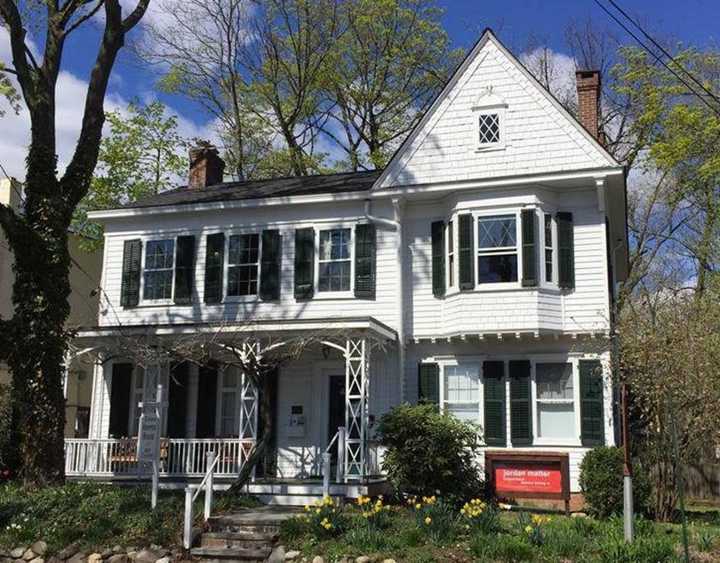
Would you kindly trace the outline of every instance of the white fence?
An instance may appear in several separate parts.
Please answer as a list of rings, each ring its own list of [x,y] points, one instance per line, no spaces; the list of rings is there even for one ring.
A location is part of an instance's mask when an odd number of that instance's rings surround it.
[[[208,452],[214,453],[219,457],[214,472],[216,476],[237,476],[252,450],[254,442],[250,440],[232,439],[161,439],[160,454],[160,476],[202,477],[207,471]],[[149,468],[137,462],[137,439],[65,439],[65,475],[91,477],[133,476],[149,472]]]

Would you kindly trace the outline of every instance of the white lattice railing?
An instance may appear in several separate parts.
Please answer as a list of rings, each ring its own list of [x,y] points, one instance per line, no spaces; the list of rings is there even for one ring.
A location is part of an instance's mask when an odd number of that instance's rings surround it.
[[[162,439],[160,450],[160,476],[203,477],[207,471],[207,453],[215,453],[218,457],[214,472],[218,476],[235,476],[239,473],[255,443],[251,440],[229,439]],[[138,475],[140,469],[149,470],[139,466],[137,459],[137,439],[65,439],[65,471],[67,476],[129,476]]]

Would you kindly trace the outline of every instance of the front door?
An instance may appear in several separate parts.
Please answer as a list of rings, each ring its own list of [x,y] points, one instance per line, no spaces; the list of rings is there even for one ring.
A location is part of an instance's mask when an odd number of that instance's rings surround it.
[[[345,375],[334,375],[329,377],[328,412],[328,420],[327,439],[329,444],[340,426],[345,426]],[[333,460],[336,460],[337,448],[334,446],[331,452]]]

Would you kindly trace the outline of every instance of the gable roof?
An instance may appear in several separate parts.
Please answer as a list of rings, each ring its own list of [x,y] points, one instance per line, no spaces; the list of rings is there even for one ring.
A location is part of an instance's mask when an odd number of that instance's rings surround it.
[[[469,75],[473,74],[484,61],[488,54],[480,58],[488,44],[495,47],[504,60],[510,63],[511,68],[504,68],[504,75],[514,70],[532,85],[537,95],[561,117],[564,123],[557,123],[557,128],[567,127],[570,132],[585,145],[581,148],[587,153],[593,152],[595,167],[606,167],[619,168],[623,167],[615,159],[585,128],[527,69],[500,41],[494,34],[490,28],[486,28],[481,36],[457,68],[422,118],[393,155],[374,186],[375,189],[395,184],[419,184],[425,182],[419,181],[415,182],[412,174],[403,176],[400,172],[427,138],[433,127],[462,89],[456,88],[461,81],[467,82]],[[443,148],[436,139],[433,146],[436,151]],[[478,96],[474,94],[470,105],[476,105]],[[448,103],[452,93],[455,97]],[[494,92],[493,97],[499,97]],[[440,154],[440,159],[446,158]]]
[[[289,177],[239,182],[226,182],[202,188],[193,189],[183,186],[140,199],[123,207],[128,208],[138,208],[231,201],[286,197],[304,195],[344,193],[369,190],[380,174],[381,170],[342,173],[297,177]]]

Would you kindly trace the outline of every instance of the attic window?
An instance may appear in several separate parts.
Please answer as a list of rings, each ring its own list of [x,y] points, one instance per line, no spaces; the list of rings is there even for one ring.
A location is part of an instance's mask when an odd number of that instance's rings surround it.
[[[479,126],[478,130],[479,134],[479,143],[481,146],[500,143],[500,116],[496,113],[479,114]]]

